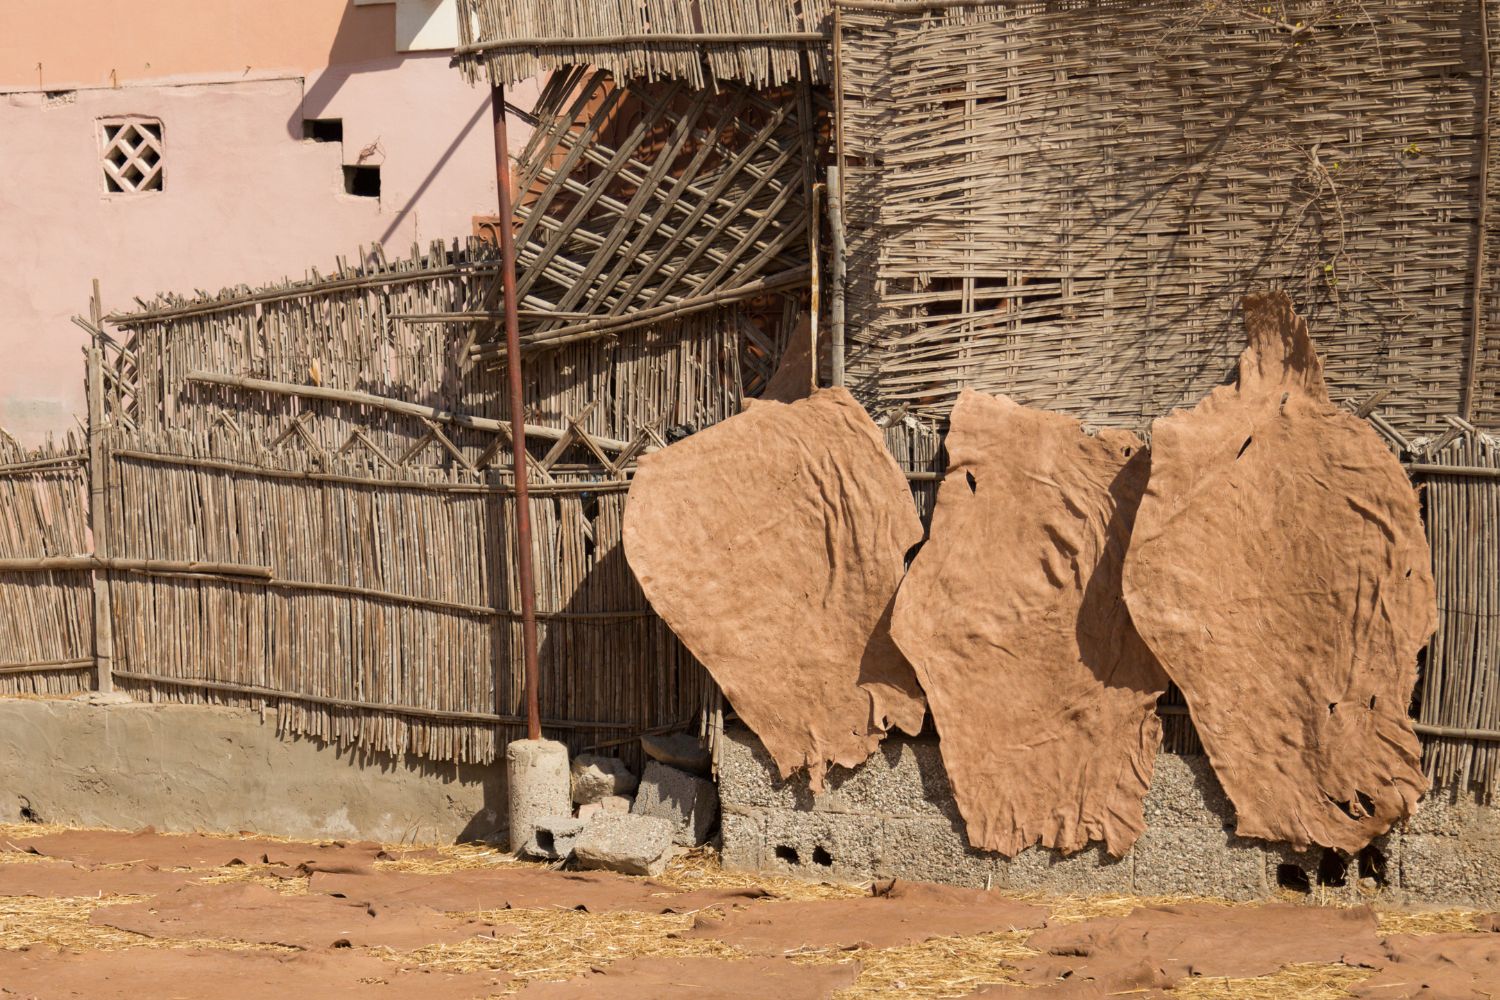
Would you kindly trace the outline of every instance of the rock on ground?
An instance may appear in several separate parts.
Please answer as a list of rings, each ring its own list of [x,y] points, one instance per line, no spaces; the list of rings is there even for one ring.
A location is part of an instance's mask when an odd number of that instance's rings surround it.
[[[574,803],[581,804],[598,802],[608,796],[627,795],[635,790],[639,780],[620,758],[582,754],[573,759],[571,766],[572,796]]]
[[[643,752],[650,758],[672,767],[707,778],[711,769],[711,755],[700,739],[688,733],[673,733],[656,735],[644,735],[639,739]]]
[[[637,815],[599,815],[590,822],[574,844],[574,857],[584,868],[611,870],[626,874],[656,876],[664,870],[671,854],[673,827],[667,820],[657,817]]]

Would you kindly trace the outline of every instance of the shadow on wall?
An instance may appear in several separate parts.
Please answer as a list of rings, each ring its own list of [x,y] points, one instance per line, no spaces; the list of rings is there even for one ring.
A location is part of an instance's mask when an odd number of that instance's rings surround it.
[[[409,62],[417,60],[449,60],[449,52],[396,53],[395,3],[355,7],[352,0],[345,5],[340,24],[329,50],[327,66],[305,89],[301,105],[287,121],[287,135],[298,142],[305,138],[304,121],[324,118],[337,96],[354,77],[364,74],[392,72]],[[476,127],[487,120],[491,104],[488,90],[477,86],[471,89],[478,106],[436,159],[422,180],[413,187],[399,208],[382,203],[381,212],[392,217],[377,242],[383,244],[392,237]],[[356,166],[362,162],[361,151],[345,149],[344,157],[345,166]],[[491,206],[474,205],[475,214],[488,211]]]

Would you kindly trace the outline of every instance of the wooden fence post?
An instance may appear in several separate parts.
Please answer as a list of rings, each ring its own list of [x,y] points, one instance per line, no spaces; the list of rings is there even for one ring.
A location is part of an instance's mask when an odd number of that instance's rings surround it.
[[[89,525],[95,557],[106,560],[111,555],[108,538],[107,483],[106,455],[103,442],[105,423],[103,352],[97,336],[89,349],[87,390],[88,414]],[[93,595],[94,654],[97,690],[102,693],[113,692],[113,656],[112,609],[108,569],[101,566],[94,569],[92,577]],[[95,330],[101,329],[102,313],[98,281],[95,279],[91,310]]]

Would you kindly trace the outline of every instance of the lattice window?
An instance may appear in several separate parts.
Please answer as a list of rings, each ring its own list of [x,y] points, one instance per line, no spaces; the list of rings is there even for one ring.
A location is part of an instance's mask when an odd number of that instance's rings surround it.
[[[162,190],[164,186],[163,126],[160,120],[136,117],[101,120],[102,164],[106,190],[111,193],[136,193]]]

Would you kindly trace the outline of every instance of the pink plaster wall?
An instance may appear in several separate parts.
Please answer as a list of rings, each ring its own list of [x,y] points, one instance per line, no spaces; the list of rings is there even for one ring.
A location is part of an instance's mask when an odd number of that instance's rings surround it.
[[[344,0],[49,0],[0,0],[0,89],[60,89],[83,86],[106,86],[166,78],[288,71],[302,73],[336,65],[364,62],[394,54],[395,5],[356,6]]]
[[[91,278],[100,278],[106,310],[130,307],[133,296],[256,284],[331,268],[335,257],[383,242],[390,256],[406,255],[412,242],[468,235],[474,214],[492,214],[496,203],[488,91],[467,85],[443,53],[395,55],[392,6],[358,7],[328,0],[165,0],[147,5],[101,0],[63,4],[0,0],[0,253],[0,424],[28,443],[70,428],[85,409],[80,349],[87,339],[69,317],[86,313]],[[165,129],[165,189],[159,193],[107,196],[102,179],[97,119],[123,113],[160,117]],[[382,194],[378,200],[345,195],[341,167],[363,160],[381,165]],[[303,117],[343,118],[343,145],[302,140]],[[84,84],[74,95],[50,99],[35,83],[40,60],[47,92]],[[98,86],[113,72],[121,86]]]

